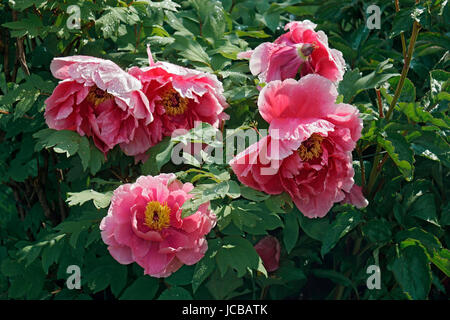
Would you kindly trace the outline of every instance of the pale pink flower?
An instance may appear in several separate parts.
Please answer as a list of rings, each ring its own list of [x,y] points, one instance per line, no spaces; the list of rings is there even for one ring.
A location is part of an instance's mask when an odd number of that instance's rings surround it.
[[[289,79],[282,81],[272,81],[264,87],[259,96],[258,105],[261,115],[270,125],[268,135],[236,156],[230,163],[239,180],[250,187],[272,194],[286,192],[290,195],[298,209],[309,218],[325,216],[334,203],[344,200],[346,193],[350,193],[354,184],[354,170],[352,164],[352,151],[361,135],[362,123],[358,111],[354,106],[342,103],[336,104],[337,91],[332,82],[325,78],[317,75],[307,75],[299,80]],[[270,173],[263,171],[270,169]]]
[[[238,58],[250,58],[250,70],[254,76],[258,75],[261,82],[269,82],[275,80],[284,80],[290,78],[296,78],[298,73],[300,77],[310,74],[318,74],[323,76],[334,82],[341,81],[345,70],[345,62],[340,51],[329,48],[326,34],[322,31],[314,31],[317,25],[308,20],[289,22],[285,27],[286,33],[282,35],[272,43],[266,42],[261,44],[252,52],[248,51],[238,54]]]
[[[183,265],[192,265],[198,262],[204,255],[208,246],[205,237],[215,225],[216,217],[209,207],[209,202],[206,202],[199,207],[197,212],[185,218],[181,218],[181,207],[186,200],[192,197],[189,193],[194,187],[189,183],[182,184],[172,173],[155,176],[140,176],[135,183],[122,185],[114,191],[108,213],[103,219],[100,225],[102,239],[108,245],[108,249],[113,258],[122,264],[137,263],[144,268],[144,273],[156,277],[166,277],[176,271]]]
[[[45,119],[48,126],[53,129],[60,130],[72,130],[77,132],[82,136],[92,137],[95,144],[105,155],[110,149],[119,144],[127,155],[135,155],[145,152],[150,146],[149,135],[141,128],[148,125],[153,121],[152,111],[147,99],[141,90],[142,86],[140,82],[111,61],[88,56],[72,56],[53,59],[50,68],[53,76],[61,80],[50,97],[46,101]]]
[[[281,251],[280,245],[278,239],[272,236],[266,236],[259,241],[254,247],[256,251],[261,258],[265,269],[269,272],[273,272],[279,268],[280,251]]]
[[[156,144],[162,140],[164,136],[171,136],[173,132],[178,129],[184,129],[189,130],[193,128],[196,122],[206,122],[217,128],[221,125],[222,121],[230,118],[223,110],[228,107],[228,105],[223,95],[223,88],[222,84],[215,75],[210,74],[187,68],[166,62],[158,62],[154,63],[149,52],[150,62],[150,66],[145,68],[132,67],[128,72],[139,80],[143,85],[143,91],[147,97],[154,112],[154,121],[147,126],[146,131],[148,131],[152,144]]]
[[[366,198],[364,197],[361,186],[354,184],[350,192],[346,193],[345,192],[345,197],[342,203],[346,203],[351,204],[359,208],[363,208],[367,206],[368,202]]]

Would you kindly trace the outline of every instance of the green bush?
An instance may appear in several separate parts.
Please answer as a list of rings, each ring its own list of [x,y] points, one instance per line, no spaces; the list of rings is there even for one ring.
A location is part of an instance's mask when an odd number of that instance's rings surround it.
[[[449,168],[450,163],[448,103],[450,99],[449,72],[449,6],[447,1],[402,1],[398,12],[394,1],[311,1],[189,0],[185,1],[49,0],[9,0],[0,3],[0,238],[0,299],[395,299],[442,299],[447,297],[450,256]],[[307,19],[315,22],[329,37],[330,46],[343,52],[348,69],[339,85],[339,100],[357,106],[364,121],[363,133],[353,154],[356,182],[363,187],[370,206],[360,210],[348,205],[335,205],[326,217],[319,219],[304,218],[287,195],[269,196],[239,184],[228,165],[190,163],[177,166],[169,162],[169,153],[175,142],[167,138],[149,150],[150,159],[140,165],[116,148],[110,151],[106,160],[90,139],[71,132],[48,129],[44,119],[45,101],[57,84],[49,69],[51,60],[57,56],[89,55],[112,60],[123,68],[148,65],[146,47],[149,43],[155,58],[214,74],[222,81],[229,105],[226,129],[268,128],[257,109],[257,80],[249,71],[248,62],[237,58],[238,53],[254,48],[260,43],[273,40],[284,32],[283,26],[290,21]],[[168,278],[158,279],[143,275],[143,269],[136,264],[121,265],[111,257],[100,236],[99,223],[106,214],[112,191],[121,184],[135,181],[140,175],[174,172],[183,182],[193,182],[200,199],[209,199],[218,219],[217,225],[207,237],[209,248],[204,258],[194,266],[185,266]],[[266,233],[277,237],[281,244],[280,268],[268,276],[253,246]],[[381,29],[368,30],[366,9],[371,3],[381,7]],[[68,265],[78,265],[81,269],[81,290],[69,290],[66,285]],[[369,290],[366,285],[369,265],[379,265],[381,272],[381,289]],[[80,29],[68,28],[69,5],[77,5],[81,10]],[[194,128],[186,139],[196,140]],[[187,211],[196,205],[190,201],[185,207]]]

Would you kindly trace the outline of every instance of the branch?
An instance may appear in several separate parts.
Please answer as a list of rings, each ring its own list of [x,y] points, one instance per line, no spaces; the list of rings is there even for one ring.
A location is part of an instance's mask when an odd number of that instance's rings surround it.
[[[26,60],[25,49],[24,42],[25,36],[23,37],[17,38],[17,47],[16,56],[22,68],[26,75],[30,75],[30,72],[27,65]],[[17,12],[13,10],[12,15],[13,21],[17,21]]]
[[[420,24],[416,21],[414,21],[412,35],[409,44],[407,56],[405,60],[399,83],[398,84],[392,101],[388,111],[386,115],[386,119],[389,120],[391,115],[398,100],[400,96],[407,74],[409,70],[410,64],[414,50],[415,43],[420,29]]]
[[[401,32],[400,34],[401,38],[402,48],[403,59],[406,60],[406,44],[405,39],[404,32]],[[396,12],[399,12],[400,8],[399,7],[399,0],[395,0],[395,6]]]

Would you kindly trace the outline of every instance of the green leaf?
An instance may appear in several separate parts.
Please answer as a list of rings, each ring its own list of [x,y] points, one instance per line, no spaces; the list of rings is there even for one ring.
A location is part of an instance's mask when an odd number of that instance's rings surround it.
[[[389,155],[396,165],[399,170],[407,181],[411,181],[413,177],[414,168],[413,164],[414,162],[414,154],[410,144],[405,138],[404,136],[395,132],[385,132],[387,133],[385,137],[378,136],[377,142],[387,151]]]
[[[17,119],[21,117],[33,107],[33,105],[36,101],[40,95],[40,91],[38,89],[32,88],[34,89],[27,90],[23,97],[20,100],[15,107],[14,115],[14,119]]]
[[[450,275],[450,251],[447,249],[443,248],[438,252],[434,254],[431,258],[431,260],[435,266],[437,266],[448,278]]]
[[[433,252],[442,249],[442,245],[436,237],[430,233],[426,232],[425,230],[415,227],[406,230],[402,230],[398,232],[395,236],[396,241],[399,243],[405,240],[410,239],[418,240],[427,250],[432,256]]]
[[[253,246],[249,241],[244,238],[237,236],[228,236],[223,238],[222,242],[222,246],[218,251],[216,255],[216,262],[223,277],[229,268],[233,269],[237,271],[237,276],[240,277],[244,276],[247,272],[248,268],[258,270],[260,258]]]
[[[392,237],[391,226],[389,222],[385,220],[377,219],[370,220],[365,224],[363,225],[362,230],[363,234],[373,243],[382,243],[390,241]]]
[[[285,193],[283,193],[279,195],[272,195],[265,200],[264,202],[268,209],[273,212],[276,213],[284,213],[289,212],[293,209],[293,205],[292,200],[288,194],[284,192]]]
[[[191,284],[192,282],[194,271],[195,266],[190,266],[185,265],[164,280],[170,285],[179,286]]]
[[[398,99],[398,102],[415,102],[416,98],[416,89],[413,83],[407,78],[405,78],[401,93]],[[395,91],[400,80],[400,76],[396,76],[389,79],[388,82],[393,93]],[[387,102],[391,103],[391,100]]]
[[[356,95],[364,90],[370,89],[378,87],[391,78],[400,75],[397,73],[387,73],[386,71],[392,68],[391,60],[389,59],[379,63],[374,71],[362,77],[358,68],[353,69],[355,70],[347,71],[343,79],[339,84],[338,88],[338,92],[344,96],[344,102],[347,103],[351,102]]]
[[[410,243],[410,245],[420,244],[426,251],[426,253],[430,261],[434,263],[438,268],[448,276],[449,276],[450,272],[450,258],[447,249],[443,248],[438,238],[422,229],[420,229],[415,227],[407,230],[403,230],[396,234],[396,241],[403,244]]]
[[[91,174],[94,175],[100,170],[102,164],[105,160],[103,153],[92,144],[90,146],[90,160],[89,165]]]
[[[243,279],[236,276],[236,272],[230,269],[229,269],[227,273],[222,277],[218,269],[212,274],[211,278],[206,285],[209,291],[215,299],[220,300],[226,299],[233,295],[236,290],[243,285]]]
[[[250,202],[243,200],[235,200],[228,205],[223,207],[218,213],[218,222],[219,230],[223,230],[231,220],[239,230],[254,235],[267,235],[267,230],[273,230],[284,225],[283,224],[279,216],[275,213],[267,210],[265,206],[261,203]]]
[[[18,21],[3,23],[2,26],[11,29],[11,37],[17,37],[19,38],[28,35],[32,38],[39,36],[45,37],[46,33],[47,33],[48,27],[44,27],[42,22],[38,15],[31,15],[27,17],[22,18]]]
[[[393,262],[387,268],[392,271],[397,281],[410,299],[419,300],[427,299],[431,285],[431,271],[427,256],[422,248],[416,245],[412,245],[400,250],[399,256],[395,258]]]
[[[181,7],[180,6],[179,4],[170,0],[156,1],[144,0],[140,0],[138,1],[134,1],[134,3],[139,2],[145,2],[148,6],[152,8],[168,10],[177,12],[177,8]]]
[[[445,128],[449,128],[448,123],[444,119],[436,118],[430,113],[426,111],[417,103],[399,103],[398,105],[400,109],[408,118],[410,120],[417,122],[422,122],[435,125],[439,127]]]
[[[8,277],[13,277],[22,274],[24,271],[24,266],[17,261],[8,258],[4,260],[3,260],[0,266],[0,270],[2,274]]]
[[[258,96],[259,91],[253,86],[247,86],[243,85],[245,86],[240,86],[232,88],[232,89],[225,92],[224,94],[228,101],[238,101],[244,99],[250,99],[254,97]]]
[[[12,1],[10,4],[14,10],[23,11],[24,11],[24,9],[28,8],[34,5],[38,8],[42,7],[43,5],[47,3],[47,0],[14,0],[16,1]]]
[[[83,205],[86,201],[93,201],[97,209],[106,208],[109,206],[110,202],[113,192],[109,191],[105,193],[101,193],[91,189],[89,190],[83,190],[85,191],[75,193],[71,192],[68,193],[68,197],[66,201],[68,202],[69,206],[79,205]]]
[[[208,240],[208,249],[204,256],[195,266],[194,273],[192,279],[192,287],[194,294],[200,286],[211,274],[215,269],[216,264],[214,258],[220,245],[220,240],[218,239]]]
[[[259,38],[257,39],[263,38],[267,38],[271,36],[267,34],[262,30],[257,30],[259,31],[253,30],[249,31],[237,30],[236,33],[239,37],[246,37]]]
[[[178,287],[174,286],[162,292],[158,299],[159,300],[191,300],[193,299],[190,293],[185,289],[181,287]]]
[[[158,279],[151,277],[147,276],[143,276],[134,281],[123,293],[120,298],[120,300],[149,300],[153,299],[157,292],[159,287],[159,283]]]
[[[156,145],[152,147],[146,152],[149,156],[148,160],[141,166],[142,174],[147,175],[155,175],[159,174],[160,170],[161,170],[162,166],[169,162],[171,158],[173,148],[175,143],[171,141],[170,137],[166,137]]]
[[[435,132],[427,131],[422,131],[420,136],[414,139],[411,145],[415,153],[432,160],[435,161],[441,162],[445,167],[450,168],[450,146],[446,139],[439,134]]]
[[[199,206],[207,201],[222,198],[228,196],[233,199],[239,198],[240,194],[240,189],[238,184],[235,181],[230,180],[212,184],[204,184],[200,185],[195,188],[189,193],[194,194],[193,198],[189,199],[183,204],[182,209],[182,219],[193,214],[197,211]]]
[[[80,157],[84,171],[85,170],[88,168],[91,158],[91,153],[89,140],[85,137],[82,137],[79,145],[78,154]]]
[[[64,242],[59,240],[66,236],[64,235],[59,235],[54,238],[55,239],[50,240],[47,246],[43,249],[42,254],[42,266],[45,273],[48,273],[48,270],[50,266],[54,263],[58,262],[58,260],[61,254],[64,247]]]
[[[166,12],[165,14],[167,18],[167,22],[172,28],[176,30],[175,34],[180,36],[184,36],[193,37],[194,35],[189,29],[184,26],[182,18],[178,18],[174,13],[170,12]]]
[[[334,270],[320,269],[316,269],[312,271],[314,272],[313,273],[316,277],[328,279],[338,284],[339,284],[343,285],[347,287],[351,287],[356,291],[355,285],[353,283],[348,277],[341,273]]]
[[[109,272],[111,275],[111,279],[110,283],[111,287],[111,290],[115,297],[118,297],[119,295],[122,291],[125,286],[126,285],[128,272],[127,271],[127,267],[123,265],[114,265],[114,267]]]
[[[336,245],[339,240],[348,233],[354,228],[362,221],[362,217],[361,213],[355,210],[350,211],[342,212],[337,215],[335,220],[331,224],[330,228],[324,237],[321,249],[321,255],[324,256]]]
[[[299,234],[299,230],[298,219],[296,216],[297,212],[293,211],[292,212],[285,214],[285,227],[283,230],[283,241],[285,245],[287,253],[289,254],[295,246],[297,242]]]
[[[444,100],[450,100],[449,95],[450,97],[450,72],[442,70],[431,70],[430,73],[430,81],[431,95],[433,102]]]
[[[223,8],[221,2],[217,1],[203,0],[192,0],[190,1],[197,12],[200,20],[202,20],[202,35],[206,38],[210,38],[214,42],[216,42],[223,39],[223,35],[225,31],[226,26],[226,22]]]
[[[257,202],[263,201],[269,198],[271,196],[270,195],[263,193],[254,189],[250,188],[246,186],[241,186],[240,188],[241,192],[241,196],[247,199]]]
[[[416,21],[425,26],[429,24],[429,15],[427,9],[421,5],[413,7],[405,8],[401,8],[396,14],[394,18],[391,32],[389,37],[392,38],[398,35],[402,32],[410,31],[412,28],[413,22]]]
[[[215,269],[215,260],[208,256],[206,256],[202,259],[196,264],[194,274],[192,280],[192,288],[194,293],[196,292],[199,287],[211,274]]]
[[[38,151],[42,150],[44,148],[49,148],[53,147],[54,151],[58,153],[66,153],[67,157],[74,155],[78,151],[81,140],[81,136],[77,133],[73,131],[65,130],[56,131],[51,129],[45,129],[38,132],[33,135],[34,138],[38,139],[35,150]]]
[[[126,34],[126,29],[121,26],[122,23],[126,25],[133,25],[141,21],[140,20],[135,8],[130,6],[131,7],[107,7],[102,16],[95,21],[95,26],[96,30],[101,31],[105,39],[110,38],[114,41],[117,40],[117,36],[121,36]]]
[[[408,215],[417,217],[423,220],[439,226],[437,219],[437,215],[435,202],[433,194],[427,193],[418,198],[411,206],[408,211]]]
[[[213,145],[213,146],[217,144],[216,137],[218,133],[220,133],[218,129],[214,127],[210,124],[205,122],[201,122],[201,123],[197,125],[193,128],[184,134],[178,135],[171,138],[171,141],[176,143],[180,142],[186,145],[191,142],[194,143],[200,143],[204,144]]]
[[[310,237],[314,239],[323,242],[327,234],[331,227],[328,217],[312,219],[305,216],[299,212],[298,217],[299,224],[303,231]]]
[[[178,50],[178,54],[183,57],[190,61],[203,63],[208,66],[212,64],[209,56],[202,47],[199,43],[192,39],[176,35],[174,35],[175,41],[172,45],[174,49]]]

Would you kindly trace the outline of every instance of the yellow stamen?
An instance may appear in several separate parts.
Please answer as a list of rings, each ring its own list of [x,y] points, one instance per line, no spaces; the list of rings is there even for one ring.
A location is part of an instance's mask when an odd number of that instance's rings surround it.
[[[311,135],[309,139],[303,142],[298,150],[299,155],[302,160],[304,161],[308,161],[317,158],[321,155],[322,151],[322,148],[321,143],[323,139],[323,137],[315,133]]]
[[[177,91],[172,88],[170,88],[163,93],[161,101],[164,106],[166,113],[170,116],[174,116],[183,114],[187,110],[188,104],[188,98],[184,98],[180,96],[180,95]]]
[[[154,231],[159,231],[170,226],[170,209],[166,204],[162,204],[157,201],[149,201],[146,207],[145,216],[145,220],[144,224]]]
[[[106,101],[114,98],[114,96],[109,93],[106,92],[96,86],[92,86],[90,89],[88,94],[86,98],[87,101],[92,104],[96,107],[100,104]]]

